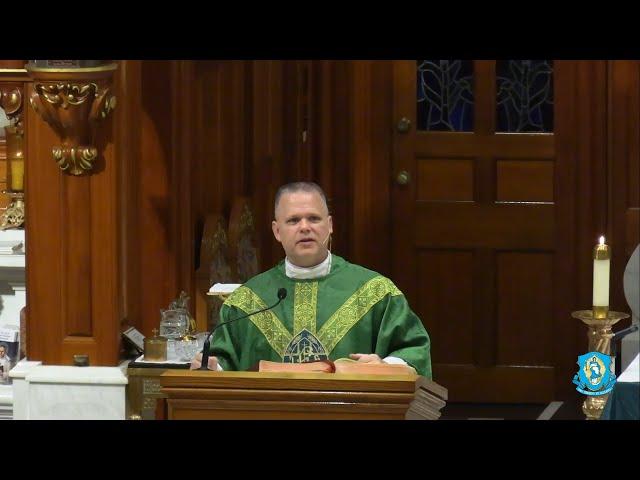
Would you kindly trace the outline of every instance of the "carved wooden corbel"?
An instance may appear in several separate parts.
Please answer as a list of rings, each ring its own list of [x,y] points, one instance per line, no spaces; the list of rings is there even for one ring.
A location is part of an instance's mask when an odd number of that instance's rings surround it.
[[[43,68],[28,64],[26,68],[34,82],[34,90],[30,97],[30,105],[41,118],[50,125],[61,141],[61,145],[53,147],[52,153],[61,170],[73,175],[89,174],[99,153],[93,142],[98,122],[104,119],[115,107],[116,99],[111,91],[113,74],[118,64],[112,63],[103,66],[87,68]]]

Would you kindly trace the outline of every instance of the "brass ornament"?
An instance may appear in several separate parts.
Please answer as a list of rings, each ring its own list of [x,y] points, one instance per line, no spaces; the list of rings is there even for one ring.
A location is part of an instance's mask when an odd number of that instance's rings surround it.
[[[94,147],[82,147],[77,149],[72,147],[54,147],[52,150],[54,161],[55,159],[61,169],[75,175],[79,175],[91,171],[94,162],[97,157],[97,149]]]
[[[5,112],[8,118],[13,118],[20,115],[23,103],[22,100],[22,92],[20,86],[2,85],[0,88],[0,106]]]
[[[5,191],[4,193],[13,199],[11,203],[6,209],[0,218],[0,230],[5,230],[15,228],[24,228],[25,214],[24,192],[15,192]]]
[[[60,106],[65,110],[71,105],[80,105],[87,101],[91,96],[95,96],[98,88],[94,82],[86,85],[76,85],[69,83],[61,83],[57,84],[36,84],[35,87],[36,92],[49,103],[56,106]]]

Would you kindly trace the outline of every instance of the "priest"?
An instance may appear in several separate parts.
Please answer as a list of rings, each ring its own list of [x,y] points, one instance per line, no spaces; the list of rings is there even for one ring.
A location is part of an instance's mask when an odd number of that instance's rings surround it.
[[[214,370],[249,370],[261,360],[280,362],[303,362],[349,358],[361,362],[404,364],[414,368],[419,375],[431,378],[430,339],[421,321],[410,308],[404,295],[389,279],[373,271],[351,263],[331,252],[332,218],[329,214],[325,194],[317,184],[310,182],[298,182],[281,186],[275,197],[275,219],[272,223],[273,235],[282,244],[286,257],[273,268],[252,278],[232,293],[221,307],[220,322],[226,322],[273,305],[278,299],[278,290],[285,288],[288,296],[274,308],[219,328],[213,334],[208,368]],[[201,352],[192,362],[191,368],[200,368]]]

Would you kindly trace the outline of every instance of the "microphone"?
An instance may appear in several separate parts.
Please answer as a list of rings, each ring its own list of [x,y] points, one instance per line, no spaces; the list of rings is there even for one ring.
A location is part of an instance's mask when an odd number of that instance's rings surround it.
[[[612,343],[613,342],[620,340],[629,334],[634,332],[638,330],[639,326],[636,324],[631,326],[616,333],[612,339]]]
[[[202,361],[201,366],[198,370],[208,370],[208,362],[210,355],[209,356],[210,339],[215,331],[220,327],[244,318],[275,308],[280,302],[286,298],[287,294],[287,290],[284,288],[280,288],[277,292],[278,300],[275,304],[260,310],[243,315],[231,320],[219,324],[215,326],[206,338],[204,343],[202,355]]]
[[[611,356],[616,358],[617,354],[617,342],[626,336],[638,330],[639,326],[635,324],[627,328],[622,330],[615,333],[611,340],[611,347],[612,351]]]

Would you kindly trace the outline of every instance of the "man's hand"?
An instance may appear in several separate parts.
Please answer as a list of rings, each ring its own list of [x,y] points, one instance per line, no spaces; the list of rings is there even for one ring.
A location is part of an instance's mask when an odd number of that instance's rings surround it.
[[[357,362],[368,363],[384,363],[382,359],[376,354],[363,354],[358,353],[354,354],[350,354],[350,358],[359,361]]]
[[[192,358],[190,369],[200,369],[201,365],[202,356],[202,352],[198,352],[193,360]],[[210,356],[208,360],[208,369],[216,371],[218,363],[216,356]]]

